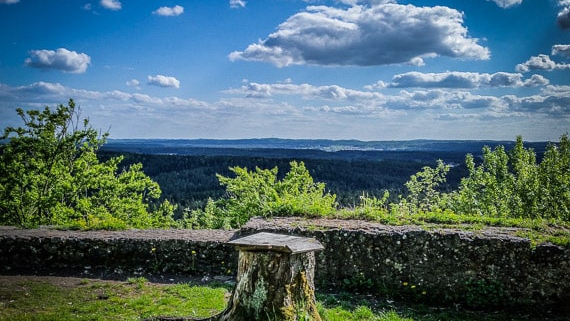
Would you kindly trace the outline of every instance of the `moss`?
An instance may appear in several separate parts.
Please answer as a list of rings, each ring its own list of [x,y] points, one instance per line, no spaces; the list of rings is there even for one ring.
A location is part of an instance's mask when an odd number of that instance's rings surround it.
[[[256,319],[259,319],[261,312],[262,309],[267,299],[267,291],[265,283],[262,277],[255,283],[255,289],[251,299],[249,302],[250,303],[250,307],[254,310],[256,317]]]
[[[313,321],[320,321],[322,320],[319,314],[317,305],[316,304],[314,289],[310,284],[308,280],[305,272],[301,272],[294,283],[290,285],[286,285],[286,293],[288,297],[294,300],[292,303],[281,308],[282,313],[285,321],[296,321],[300,315],[302,320]],[[301,289],[301,297],[295,300],[294,295],[291,290],[291,287]]]

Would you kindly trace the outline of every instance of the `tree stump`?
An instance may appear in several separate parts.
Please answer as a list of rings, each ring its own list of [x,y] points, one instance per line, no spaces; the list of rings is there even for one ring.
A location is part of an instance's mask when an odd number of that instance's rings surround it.
[[[322,321],[317,310],[314,289],[315,251],[325,249],[316,239],[267,233],[259,233],[232,241],[228,243],[235,245],[239,252],[238,272],[237,281],[227,307],[223,312],[218,315],[205,319],[197,319],[189,317],[175,318],[162,317],[146,319],[150,321],[182,321],[190,320],[213,321],[255,321],[259,320],[284,321],[296,321],[301,320]]]
[[[237,282],[226,310],[220,314],[216,320],[225,321],[273,320],[277,321],[286,320],[309,320],[320,321],[321,319],[317,310],[314,292],[315,251],[322,250],[323,246],[315,239],[267,233],[260,233],[229,242],[235,245],[239,251],[238,275]]]

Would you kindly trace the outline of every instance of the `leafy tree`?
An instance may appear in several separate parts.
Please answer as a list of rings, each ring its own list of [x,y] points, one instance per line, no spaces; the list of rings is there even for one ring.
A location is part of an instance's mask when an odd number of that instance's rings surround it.
[[[458,192],[455,196],[456,202],[454,210],[458,212],[467,214],[484,215],[496,217],[508,217],[510,212],[511,199],[515,181],[514,175],[509,172],[509,157],[503,146],[498,146],[493,150],[486,146],[483,149],[483,163],[477,167],[473,157],[470,153],[466,157],[466,164],[469,171],[469,177],[462,179]]]
[[[196,210],[186,214],[185,221],[186,226],[204,228],[215,227],[239,227],[247,222],[251,217],[258,216],[268,217],[277,216],[326,216],[336,210],[335,194],[325,193],[325,183],[315,183],[303,162],[291,161],[290,170],[281,181],[277,177],[279,168],[267,169],[261,169],[257,167],[255,171],[250,171],[244,167],[230,167],[230,171],[236,175],[232,178],[217,174],[220,184],[226,187],[227,197],[214,202],[210,199],[204,211]]]
[[[153,211],[148,204],[160,196],[160,187],[142,172],[142,165],[136,164],[118,171],[122,157],[114,157],[105,162],[99,162],[95,153],[105,142],[108,133],[100,134],[90,126],[88,119],[80,120],[80,113],[73,100],[69,100],[68,106],[60,105],[53,111],[47,106],[43,111],[16,109],[25,126],[17,128],[9,127],[5,129],[2,139],[7,141],[0,155],[0,223],[25,227],[35,227],[39,225],[63,225],[87,228],[113,228],[167,226],[173,224],[172,214],[174,207],[166,201]]]
[[[409,181],[405,183],[405,186],[408,190],[407,202],[405,202],[408,206],[412,206],[413,209],[426,212],[440,209],[445,196],[439,191],[440,186],[446,182],[446,175],[450,169],[450,165],[445,165],[442,160],[438,160],[435,168],[427,166],[422,169],[422,171],[411,176]]]
[[[538,169],[539,183],[541,190],[540,194],[541,198],[537,206],[537,211],[547,218],[559,218],[570,222],[570,142],[568,138],[568,133],[561,136],[559,144],[549,144]]]
[[[472,155],[467,155],[466,164],[469,171],[469,176],[463,179],[458,190],[451,195],[451,207],[455,212],[472,215],[482,215],[496,217],[562,219],[566,221],[570,220],[570,144],[566,134],[561,136],[559,145],[549,144],[544,155],[542,162],[538,165],[534,151],[525,148],[521,136],[517,137],[514,149],[507,153],[502,146],[498,146],[492,151],[486,146],[483,150],[483,163],[477,166]]]

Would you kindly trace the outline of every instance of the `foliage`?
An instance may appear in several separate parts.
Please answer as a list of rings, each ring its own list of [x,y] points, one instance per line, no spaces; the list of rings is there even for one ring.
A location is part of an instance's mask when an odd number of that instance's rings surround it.
[[[161,191],[159,185],[143,173],[141,164],[134,164],[119,171],[119,165],[123,158],[119,156],[100,163],[95,153],[105,142],[108,133],[101,135],[90,126],[87,119],[80,121],[80,113],[73,100],[69,100],[68,106],[60,105],[53,111],[47,106],[43,111],[17,109],[17,113],[22,119],[25,126],[17,128],[7,127],[2,138],[8,141],[3,147],[0,157],[0,223],[6,225],[15,225],[23,227],[35,227],[41,225],[59,225],[81,228],[104,228],[111,229],[133,227],[137,228],[156,227],[164,227],[173,224],[172,214],[174,207],[166,201],[152,210],[148,204],[160,196]]]
[[[278,179],[282,179],[289,168],[289,164],[292,159],[303,162],[315,181],[325,183],[327,191],[336,195],[336,201],[341,208],[353,208],[358,205],[363,194],[370,198],[382,199],[387,190],[391,196],[387,203],[398,201],[397,196],[403,192],[405,182],[424,167],[433,165],[437,157],[428,152],[409,153],[390,151],[364,153],[374,155],[367,159],[353,159],[352,154],[338,153],[327,153],[320,156],[329,158],[310,158],[309,151],[287,150],[271,153],[270,157],[255,156],[258,151],[240,151],[245,155],[235,156],[209,155],[181,155],[149,154],[160,150],[139,148],[133,151],[138,153],[124,153],[123,166],[139,163],[144,164],[144,172],[160,185],[162,192],[162,199],[167,199],[179,206],[176,214],[177,218],[183,217],[183,212],[204,208],[210,198],[217,200],[225,196],[225,187],[219,184],[216,173],[226,176],[234,175],[229,168],[238,166],[251,169],[279,167]],[[457,186],[461,177],[466,175],[466,169],[462,165],[451,168],[447,178],[446,190]],[[441,157],[445,157],[446,162],[461,163],[466,153],[457,151],[452,153],[437,153]],[[105,144],[98,153],[100,160],[105,160],[122,153],[109,151],[111,144]],[[215,153],[218,149],[207,149],[198,151],[202,153]],[[180,153],[188,152],[182,149]],[[123,150],[128,150],[126,145]]]
[[[226,186],[226,191],[229,198],[225,208],[230,212],[231,216],[238,217],[240,222],[245,222],[249,217],[256,216],[270,217],[275,216],[321,216],[329,214],[335,209],[335,195],[325,193],[325,184],[314,182],[303,162],[292,161],[290,170],[281,181],[277,179],[278,168],[276,167],[270,170],[257,168],[253,171],[248,171],[247,168],[234,167],[230,169],[237,176],[233,178],[217,175],[221,185]]]
[[[251,217],[258,216],[266,217],[279,216],[326,216],[332,214],[336,208],[335,195],[325,192],[325,183],[315,183],[303,162],[291,161],[290,170],[280,181],[277,177],[279,168],[267,169],[261,169],[257,167],[255,171],[250,171],[246,168],[238,167],[231,167],[230,169],[236,177],[228,177],[218,174],[217,176],[221,185],[226,186],[227,198],[215,202],[210,199],[204,211],[193,211],[185,217],[186,224],[195,227],[215,228],[220,227],[239,227],[246,223]]]
[[[450,165],[445,165],[442,160],[438,160],[435,169],[427,166],[422,169],[422,171],[411,176],[409,181],[405,183],[408,193],[406,205],[410,207],[410,212],[415,212],[419,211],[423,212],[427,212],[441,209],[445,198],[445,194],[441,193],[438,188],[446,182],[446,175],[450,169]]]
[[[466,162],[469,172],[469,176],[463,179],[458,190],[451,195],[451,209],[459,213],[496,217],[560,219],[566,222],[570,221],[570,145],[567,134],[561,136],[559,145],[549,144],[541,162],[537,163],[534,151],[524,148],[521,136],[517,137],[516,144],[512,151],[506,152],[501,145],[493,150],[487,147],[483,149],[483,163],[477,166],[472,155],[467,155]]]

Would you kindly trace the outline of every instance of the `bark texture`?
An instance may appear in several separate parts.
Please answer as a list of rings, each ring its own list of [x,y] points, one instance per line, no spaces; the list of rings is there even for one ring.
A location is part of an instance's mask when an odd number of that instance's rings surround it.
[[[240,251],[239,256],[237,283],[226,309],[214,320],[227,321],[243,321],[258,320],[287,321],[306,320],[321,321],[316,306],[314,291],[314,279],[315,257],[314,252],[309,252],[294,254],[270,251]]]

